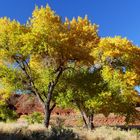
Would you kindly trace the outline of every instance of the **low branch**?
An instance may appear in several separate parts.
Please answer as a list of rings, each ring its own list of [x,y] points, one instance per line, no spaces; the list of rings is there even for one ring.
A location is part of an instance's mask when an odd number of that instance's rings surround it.
[[[15,56],[14,58],[15,60],[19,65],[22,70],[25,74],[27,78],[28,80],[29,78],[29,82],[31,89],[31,90],[38,98],[42,104],[43,105],[44,105],[44,101],[40,94],[39,94],[38,90],[35,86],[34,82],[32,78],[31,73],[29,75],[26,69],[27,62],[25,66],[24,62],[19,62],[16,58]],[[28,69],[30,69],[29,64],[28,67],[27,65]],[[22,64],[22,65],[21,66],[21,64]]]
[[[52,112],[53,109],[55,108],[56,104],[55,102],[50,109],[49,111]]]

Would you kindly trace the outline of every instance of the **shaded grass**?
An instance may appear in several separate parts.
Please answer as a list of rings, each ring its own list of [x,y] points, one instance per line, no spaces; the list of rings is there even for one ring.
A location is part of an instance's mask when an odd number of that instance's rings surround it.
[[[126,130],[121,130],[120,128],[112,127],[99,127],[92,131],[89,131],[85,129],[75,128],[67,129],[69,128],[59,127],[57,126],[47,129],[41,124],[27,125],[29,124],[23,123],[0,123],[0,140],[140,140],[140,131],[135,129],[124,131]]]
[[[41,124],[33,124],[33,125],[13,123],[0,123],[0,140],[79,140],[79,138],[77,134],[72,131],[74,130],[61,127],[55,127],[57,126],[47,129]]]

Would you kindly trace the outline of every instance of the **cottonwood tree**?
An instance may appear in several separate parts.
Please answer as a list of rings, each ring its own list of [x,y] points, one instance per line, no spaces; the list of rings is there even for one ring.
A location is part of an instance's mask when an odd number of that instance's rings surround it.
[[[136,46],[130,41],[128,39],[117,36],[118,37],[110,38],[111,37],[103,38],[101,39],[99,44],[97,48],[94,49],[93,54],[96,59],[98,64],[102,65],[102,76],[104,80],[104,81],[108,83],[108,92],[104,93],[104,97],[101,99],[104,99],[112,105],[109,109],[109,113],[111,111],[115,113],[122,114],[127,117],[126,118],[126,122],[128,123],[136,114],[137,113],[135,109],[137,103],[139,98],[138,93],[134,88],[140,84],[139,69],[140,63],[139,58],[140,60],[140,49]],[[108,109],[105,109],[106,103],[104,103],[103,111]]]
[[[94,128],[94,121],[93,119],[95,114],[99,108],[98,106],[94,107],[90,105],[90,107],[88,106],[90,101],[94,102],[98,102],[96,103],[99,104],[98,101],[100,93],[107,90],[107,84],[104,82],[102,77],[101,76],[101,70],[97,69],[95,69],[91,71],[90,70],[88,67],[83,67],[81,68],[76,69],[69,71],[65,76],[63,81],[62,79],[62,83],[64,81],[66,82],[62,84],[66,87],[68,87],[63,90],[63,94],[59,94],[58,97],[57,101],[60,102],[61,99],[61,106],[67,107],[68,106],[74,107],[79,110],[84,123],[84,127],[85,127],[91,130],[92,129]]]
[[[64,72],[71,68],[71,62],[74,62],[74,66],[88,65],[86,66],[93,64],[94,60],[93,56],[91,54],[91,50],[98,44],[99,40],[97,30],[97,26],[92,24],[87,17],[83,18],[79,17],[70,21],[67,18],[64,23],[59,16],[54,13],[49,6],[44,7],[46,8],[41,7],[40,10],[37,6],[34,10],[32,16],[26,25],[22,25],[18,22],[14,20],[12,21],[7,18],[0,18],[0,52],[1,56],[0,60],[2,65],[1,64],[0,70],[3,74],[1,77],[1,81],[3,80],[13,87],[11,91],[15,91],[19,90],[23,92],[30,92],[36,96],[37,96],[43,107],[44,108],[45,118],[44,122],[46,127],[48,127],[52,110],[53,110],[56,105],[56,97],[60,94],[59,91],[62,86],[59,86],[60,80]],[[9,73],[4,73],[2,72],[6,70],[11,72],[12,78],[9,78]]]
[[[93,48],[92,54],[94,55],[95,61],[94,65],[91,67],[82,67],[69,71],[65,77],[65,86],[67,87],[65,92],[63,91],[66,94],[60,94],[58,100],[62,100],[61,104],[65,106],[69,105],[73,105],[80,110],[85,126],[89,129],[93,129],[94,125],[94,113],[103,113],[106,117],[110,113],[114,113],[120,115],[126,116],[126,123],[130,122],[138,114],[135,108],[137,103],[139,99],[138,93],[135,89],[135,86],[139,85],[139,67],[140,49],[132,44],[129,40],[119,37],[115,37],[113,38],[107,38],[101,39],[97,47]]]

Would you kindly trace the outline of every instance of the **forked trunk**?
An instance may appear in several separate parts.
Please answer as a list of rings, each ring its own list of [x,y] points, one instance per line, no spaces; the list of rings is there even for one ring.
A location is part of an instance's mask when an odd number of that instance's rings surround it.
[[[80,110],[83,121],[84,122],[84,126],[82,127],[88,128],[88,118],[85,112],[81,110]]]
[[[88,126],[86,118],[83,112],[81,112],[82,117],[84,124],[84,126],[82,127],[88,128]]]
[[[44,109],[44,116],[45,114],[44,119],[44,124],[46,128],[48,128],[50,124],[50,120],[51,114],[56,105],[55,102],[52,106],[51,104],[51,100],[52,96],[51,97],[49,93],[48,96],[48,98],[45,104]],[[52,94],[52,93],[51,92],[51,94]]]
[[[48,128],[50,123],[50,118],[52,111],[56,105],[56,103],[54,103],[51,107],[51,103],[54,89],[57,84],[59,79],[62,74],[63,70],[62,66],[61,66],[57,69],[57,73],[58,73],[54,81],[50,82],[48,86],[48,90],[47,99],[45,103],[44,110],[45,115],[44,122],[45,127]]]
[[[88,123],[88,128],[89,130],[93,130],[94,129],[93,118],[93,114],[92,114],[87,118],[89,118]]]
[[[93,114],[88,115],[83,111],[81,111],[82,118],[84,123],[84,127],[85,127],[90,130],[93,130],[94,129],[94,125],[93,121],[94,117],[93,119]]]

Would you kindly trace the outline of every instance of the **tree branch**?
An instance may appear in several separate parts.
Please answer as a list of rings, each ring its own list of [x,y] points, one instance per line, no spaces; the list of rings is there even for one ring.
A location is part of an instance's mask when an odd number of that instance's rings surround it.
[[[53,109],[55,108],[56,104],[55,102],[50,109],[49,111],[52,112]]]
[[[31,76],[31,71],[30,71],[30,74],[28,74],[27,70],[26,70],[26,67],[28,67],[29,70],[30,70],[30,68],[29,65],[27,64],[27,62],[25,62],[26,63],[26,65],[24,64],[24,62],[21,61],[20,63],[16,58],[16,57],[14,57],[15,61],[19,64],[20,67],[23,71],[24,72],[28,80],[29,79],[29,84],[30,84],[31,90],[38,97],[41,103],[44,105],[44,101],[40,94],[39,94],[38,89],[36,88],[33,80]],[[22,65],[21,65],[22,64]],[[27,65],[27,66],[26,66]]]

